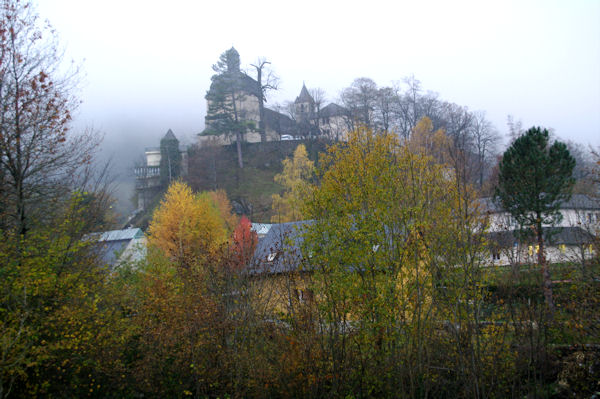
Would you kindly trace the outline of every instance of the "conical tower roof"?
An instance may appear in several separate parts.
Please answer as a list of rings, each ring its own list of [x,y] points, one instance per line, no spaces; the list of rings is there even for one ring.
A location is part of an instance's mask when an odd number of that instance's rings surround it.
[[[301,103],[306,103],[306,102],[310,103],[314,103],[314,99],[313,98],[308,91],[304,83],[303,82],[303,86],[299,96],[296,98],[295,102],[296,104]]]
[[[178,140],[170,128],[165,135],[161,140],[162,141],[178,141]]]

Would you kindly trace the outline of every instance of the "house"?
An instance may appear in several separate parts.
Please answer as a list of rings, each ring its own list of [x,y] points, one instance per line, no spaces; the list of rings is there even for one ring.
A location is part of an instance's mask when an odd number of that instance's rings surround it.
[[[550,263],[567,262],[574,262],[578,263],[592,258],[594,254],[593,245],[596,239],[591,233],[580,227],[545,227],[543,232],[546,258]],[[504,231],[497,231],[488,233],[487,237],[491,252],[491,256],[494,264],[499,265],[533,264],[537,262],[539,247],[535,236],[522,237],[517,230],[508,230]]]
[[[269,275],[282,274],[299,271],[302,267],[305,258],[302,254],[303,233],[303,229],[311,224],[311,221],[300,221],[276,224],[272,224],[267,234],[258,242],[249,270],[250,275]]]
[[[561,223],[553,227],[581,227],[596,235],[600,227],[600,199],[588,195],[578,194],[573,194],[570,200],[563,203],[560,210],[562,217]],[[480,199],[480,204],[482,209],[488,216],[489,225],[488,230],[492,232],[499,231],[513,230],[519,227],[517,221],[507,211],[503,209],[499,202],[490,197]],[[548,224],[543,227],[551,227]]]
[[[597,241],[600,231],[600,199],[581,194],[573,194],[570,200],[562,204],[560,211],[562,218],[559,224],[554,226],[548,225],[543,226],[546,245],[546,258],[550,263],[575,261],[579,262],[587,260],[594,256],[594,249],[593,244]],[[518,224],[515,218],[508,212],[493,198],[483,198],[480,202],[483,211],[488,215],[488,239],[492,252],[491,256],[495,264],[503,265],[525,263],[536,263],[538,246],[532,236],[522,237]]]
[[[137,228],[126,228],[128,229],[116,230],[92,234],[91,237],[96,238],[96,249],[99,256],[102,261],[113,269],[127,262],[133,262],[141,260],[145,255],[145,249],[146,239],[141,229]]]
[[[312,291],[308,288],[310,284],[310,268],[306,262],[307,257],[302,255],[303,229],[311,223],[311,221],[299,221],[272,225],[268,232],[258,243],[252,260],[248,268],[248,273],[253,285],[253,291],[258,296],[257,301],[276,314],[290,314],[302,310],[302,304],[312,300]]]

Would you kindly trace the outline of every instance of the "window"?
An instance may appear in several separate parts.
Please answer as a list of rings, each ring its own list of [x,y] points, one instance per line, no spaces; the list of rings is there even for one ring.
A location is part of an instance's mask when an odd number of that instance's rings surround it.
[[[495,260],[500,260],[500,254],[499,250],[495,249],[493,249],[492,252],[492,260],[497,261]]]
[[[273,262],[277,257],[279,253],[280,252],[272,252],[274,253],[270,253],[267,257],[267,262]]]
[[[312,300],[314,296],[312,290],[308,289],[297,289],[295,291],[297,298],[300,303],[304,303]]]
[[[566,249],[566,245],[564,244],[562,244],[559,246],[560,250],[561,253],[565,253]]]

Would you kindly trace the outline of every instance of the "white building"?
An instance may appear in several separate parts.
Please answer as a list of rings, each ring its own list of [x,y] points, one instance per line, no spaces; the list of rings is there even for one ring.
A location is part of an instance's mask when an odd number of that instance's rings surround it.
[[[562,205],[560,211],[563,219],[555,226],[543,225],[546,248],[546,257],[550,263],[563,262],[580,262],[591,258],[595,252],[594,244],[600,236],[600,199],[580,194],[574,194],[571,199]],[[537,262],[538,245],[533,234],[523,237],[517,221],[495,201],[489,197],[481,200],[482,209],[488,216],[488,240],[492,249],[492,256],[494,263],[502,265],[526,263],[533,263]]]

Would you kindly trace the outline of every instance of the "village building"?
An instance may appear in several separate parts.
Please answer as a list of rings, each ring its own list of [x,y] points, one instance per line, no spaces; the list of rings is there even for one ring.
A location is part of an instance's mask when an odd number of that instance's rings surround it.
[[[145,151],[143,163],[134,167],[135,181],[135,186],[137,201],[137,209],[142,210],[147,208],[152,200],[169,182],[187,174],[187,151],[179,145],[179,141],[170,128],[160,141],[160,147],[147,147]]]
[[[300,93],[296,98],[287,115],[271,108],[264,106],[264,120],[265,132],[267,141],[275,141],[321,137],[323,136],[333,139],[343,139],[347,125],[345,117],[347,113],[343,107],[332,103],[319,110],[315,101],[303,83]],[[250,143],[260,142],[261,138],[259,130],[260,116],[259,96],[263,94],[256,80],[238,70],[231,72],[239,76],[235,106],[237,116],[241,122],[248,122],[249,129],[243,134],[243,141]],[[214,126],[216,122],[209,118],[205,118],[205,130],[198,134],[198,143],[200,147],[211,145],[225,145],[232,144],[236,139],[234,132],[215,134]],[[207,94],[207,110],[215,109],[214,98],[219,97],[216,92],[221,89],[217,80],[214,80]],[[231,67],[239,69],[239,65],[235,65]],[[235,54],[240,55],[232,48]]]
[[[600,199],[581,194],[573,194],[570,200],[562,204],[560,211],[562,217],[559,223],[555,225],[543,224],[543,234],[546,247],[545,250],[546,258],[550,263],[567,262],[584,262],[594,256],[593,244],[600,231]],[[533,233],[524,238],[517,220],[492,198],[483,198],[480,203],[488,219],[488,240],[491,250],[491,256],[494,264],[502,265],[530,263],[536,263],[539,249]]]
[[[94,233],[86,238],[96,240],[94,247],[96,252],[103,263],[113,269],[125,264],[142,260],[146,253],[146,239],[141,229],[137,228],[128,228],[120,230],[115,230],[98,233]]]

